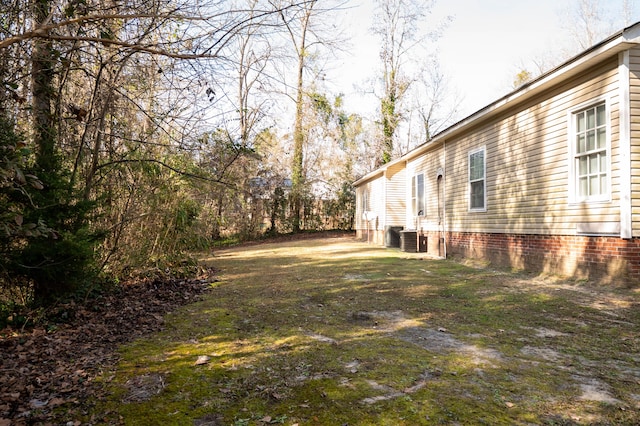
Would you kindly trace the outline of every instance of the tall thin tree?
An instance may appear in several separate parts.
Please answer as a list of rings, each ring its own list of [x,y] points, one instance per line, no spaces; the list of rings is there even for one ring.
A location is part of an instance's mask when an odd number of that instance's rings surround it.
[[[400,0],[376,0],[375,23],[372,28],[373,33],[379,37],[381,42],[380,53],[382,68],[382,92],[380,96],[380,121],[383,142],[378,164],[384,164],[390,161],[394,154],[394,149],[398,126],[403,119],[402,104],[413,80],[409,68],[411,57],[420,49],[420,45],[431,33],[426,33],[419,26],[434,5],[434,1]]]
[[[303,126],[304,73],[307,66],[308,53],[308,38],[311,20],[317,0],[311,0],[300,5],[293,19],[285,15],[284,11],[280,12],[282,19],[285,24],[294,47],[297,61],[295,72],[295,113],[293,135],[292,182],[291,192],[293,215],[293,231],[298,232],[301,228],[301,218],[302,198],[305,179],[303,164],[303,149],[305,136]]]

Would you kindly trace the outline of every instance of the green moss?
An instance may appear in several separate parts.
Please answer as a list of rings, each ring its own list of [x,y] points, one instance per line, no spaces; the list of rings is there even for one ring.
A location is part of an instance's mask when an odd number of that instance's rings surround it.
[[[194,420],[215,417],[220,423],[237,425],[286,424],[412,425],[421,424],[571,424],[577,417],[592,422],[632,423],[640,418],[634,409],[634,381],[625,379],[624,371],[632,371],[639,349],[634,338],[638,332],[639,314],[632,308],[640,296],[631,292],[606,293],[608,298],[621,297],[627,302],[615,310],[615,316],[598,308],[581,292],[566,285],[552,289],[527,287],[526,276],[464,266],[450,261],[418,260],[403,253],[356,243],[312,240],[285,244],[268,244],[219,252],[211,261],[222,270],[220,281],[204,301],[185,307],[166,318],[166,330],[121,348],[122,359],[111,381],[104,380],[111,396],[95,408],[95,416],[122,416],[126,424],[193,424]],[[596,404],[581,398],[584,383],[604,391],[621,402],[613,404]],[[148,397],[132,401],[132,382],[150,387]],[[207,362],[195,365],[202,355]]]

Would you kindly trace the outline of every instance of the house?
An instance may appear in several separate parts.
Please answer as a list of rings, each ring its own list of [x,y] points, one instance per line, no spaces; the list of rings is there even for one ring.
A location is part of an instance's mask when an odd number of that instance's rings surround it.
[[[619,32],[577,56],[446,129],[421,146],[371,172],[355,182],[357,202],[356,231],[358,237],[380,245],[397,246],[406,251],[423,251],[438,256],[478,258],[497,265],[579,278],[631,283],[640,283],[640,22]]]

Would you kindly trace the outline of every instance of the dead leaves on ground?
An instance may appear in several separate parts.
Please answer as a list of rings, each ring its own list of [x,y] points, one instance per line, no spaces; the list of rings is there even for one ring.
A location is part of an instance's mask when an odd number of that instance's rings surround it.
[[[0,426],[35,424],[72,424],[86,412],[87,405],[103,397],[101,387],[93,382],[94,378],[117,361],[117,347],[138,337],[161,329],[163,325],[163,315],[182,305],[196,301],[209,287],[214,271],[202,270],[198,277],[190,279],[168,279],[135,282],[124,285],[115,293],[90,300],[81,304],[73,302],[57,306],[55,311],[64,313],[63,317],[72,319],[66,323],[41,325],[29,330],[2,330],[0,335]]]

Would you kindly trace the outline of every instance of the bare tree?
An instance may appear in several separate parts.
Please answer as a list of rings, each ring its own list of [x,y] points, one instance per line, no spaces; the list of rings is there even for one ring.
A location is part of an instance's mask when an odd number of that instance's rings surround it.
[[[433,136],[440,132],[458,118],[458,114],[461,101],[461,96],[450,86],[446,76],[441,70],[437,61],[434,57],[432,60],[427,62],[425,68],[419,75],[417,82],[420,88],[416,93],[417,95],[416,104],[413,109],[417,112],[420,118],[420,131],[417,138],[416,145],[429,142]],[[412,141],[408,138],[409,143]]]
[[[304,142],[303,121],[304,74],[309,54],[309,45],[314,41],[310,39],[311,33],[310,23],[317,1],[313,0],[301,6],[293,16],[286,16],[284,12],[280,15],[286,26],[296,55],[297,62],[295,76],[295,114],[293,136],[292,185],[292,206],[294,214],[293,225],[293,231],[297,233],[300,229],[300,222],[302,195],[304,183],[303,160],[303,146]]]
[[[295,114],[293,130],[293,151],[291,179],[292,183],[291,193],[293,216],[293,232],[301,230],[301,217],[302,197],[305,189],[304,150],[305,135],[304,130],[304,101],[306,86],[305,74],[312,72],[316,75],[321,74],[321,68],[313,68],[313,59],[318,59],[318,51],[324,47],[326,53],[330,53],[330,47],[337,49],[335,28],[331,34],[327,29],[330,23],[328,19],[322,21],[322,16],[339,8],[339,3],[329,4],[323,8],[319,7],[319,0],[309,0],[301,3],[294,8],[284,9],[280,7],[281,13],[281,19],[285,26],[287,34],[293,48],[295,65],[294,72],[293,99],[295,106]]]
[[[633,5],[634,1],[630,0],[623,0],[622,9],[622,14],[624,19],[623,23],[626,27],[627,26],[633,23]]]
[[[567,27],[568,30],[578,44],[580,50],[585,50],[593,45],[598,41],[605,36],[610,27],[604,21],[604,14],[601,8],[599,0],[577,0],[572,10],[570,10],[570,23]]]
[[[383,145],[379,160],[379,164],[387,163],[393,158],[398,128],[403,121],[407,119],[407,114],[403,112],[403,106],[406,102],[411,86],[415,83],[416,79],[413,73],[416,69],[416,60],[426,60],[424,46],[428,40],[434,40],[442,29],[440,25],[425,29],[424,24],[434,5],[435,1],[397,0],[376,0],[376,7],[375,22],[372,28],[373,33],[381,39],[380,55],[382,67],[382,92],[380,96],[380,121],[382,132]]]
[[[587,49],[608,36],[613,32],[622,28],[639,19],[633,0],[624,0],[603,2],[599,0],[573,0],[568,7],[559,12],[559,17],[568,36],[569,43],[558,45],[556,50],[548,50],[537,56],[515,66],[514,77],[511,87],[515,88],[548,71],[576,54]]]
[[[30,219],[44,219],[57,233],[58,239],[24,245],[20,273],[30,276],[44,295],[49,286],[71,279],[82,280],[83,271],[96,252],[101,253],[103,267],[111,259],[125,259],[117,256],[118,246],[125,241],[138,253],[138,261],[151,261],[158,253],[167,254],[187,243],[178,233],[189,230],[199,210],[194,204],[195,188],[182,183],[185,178],[232,186],[238,183],[227,164],[218,164],[211,170],[197,169],[200,128],[206,120],[224,122],[224,115],[217,111],[221,95],[214,90],[215,81],[227,71],[224,65],[233,60],[225,49],[236,39],[248,34],[270,16],[276,16],[281,12],[266,1],[253,8],[229,9],[227,2],[218,0],[199,2],[164,0],[107,1],[59,2],[41,0],[31,3],[15,0],[0,19],[1,95],[3,110],[29,138],[35,148],[34,163],[45,187],[34,200]],[[245,65],[238,91],[239,130],[237,139],[245,146],[260,115],[249,107],[248,93],[261,67],[249,54],[239,61]],[[221,161],[240,159],[239,151],[234,144]],[[296,3],[282,3],[282,9],[293,8]],[[134,223],[144,232],[138,235]]]

